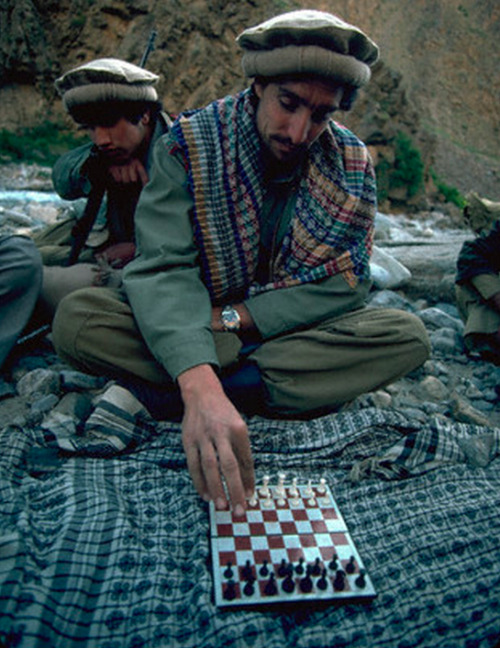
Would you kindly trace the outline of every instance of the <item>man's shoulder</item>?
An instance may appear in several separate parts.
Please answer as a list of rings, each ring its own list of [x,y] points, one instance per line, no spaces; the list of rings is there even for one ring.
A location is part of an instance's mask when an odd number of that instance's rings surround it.
[[[366,146],[363,141],[348,128],[344,125],[339,122],[335,121],[330,121],[330,131],[335,139],[339,145],[346,145],[359,147],[361,149],[366,149]]]

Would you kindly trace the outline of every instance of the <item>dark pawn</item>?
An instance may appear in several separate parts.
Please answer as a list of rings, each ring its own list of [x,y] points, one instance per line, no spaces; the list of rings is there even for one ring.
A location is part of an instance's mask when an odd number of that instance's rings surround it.
[[[352,574],[354,573],[356,569],[355,560],[354,556],[351,556],[345,568],[345,570],[348,574]]]
[[[333,584],[335,591],[340,591],[344,590],[345,586],[345,573],[342,569],[338,569],[336,573],[336,575]]]
[[[321,568],[320,561],[319,557],[317,557],[312,567],[311,574],[314,576],[319,576],[321,573]]]
[[[271,596],[276,595],[278,590],[277,591],[277,587],[274,575],[272,573],[269,580],[265,586],[264,591],[266,595]]]
[[[328,581],[326,577],[326,569],[323,569],[321,576],[317,582],[316,584],[319,589],[323,591],[327,589],[328,585]]]
[[[332,558],[328,566],[330,570],[334,571],[337,570],[338,566],[338,558],[336,554],[333,554]]]
[[[265,576],[269,575],[268,561],[264,559],[262,567],[260,568],[259,573],[261,576]]]
[[[300,588],[303,593],[308,593],[312,591],[313,583],[311,576],[311,571],[310,566],[308,566],[306,571],[306,575],[300,580],[299,585]]]
[[[254,581],[252,580],[248,580],[245,584],[243,590],[244,595],[247,596],[251,596],[254,594],[255,590]]]
[[[223,597],[226,600],[231,601],[235,599],[236,597],[236,589],[234,581],[229,581],[226,586],[224,590]]]
[[[363,589],[366,585],[365,572],[364,570],[360,570],[360,572],[358,576],[355,580],[355,584],[358,588]]]
[[[299,557],[299,562],[297,566],[295,568],[296,573],[300,575],[304,573],[304,569],[303,562],[304,564],[304,559],[302,556],[300,559]]]
[[[283,558],[280,565],[278,568],[278,576],[283,578],[287,575],[289,570],[287,561]]]
[[[251,565],[250,560],[247,560],[244,566],[242,567],[241,574],[242,579],[246,581],[254,580],[254,573]]]
[[[295,583],[290,573],[288,573],[288,574],[282,583],[282,589],[287,593],[291,593],[294,591],[295,587]]]
[[[233,576],[232,562],[231,564],[230,560],[227,564],[226,568],[223,573],[224,577],[228,579],[232,578]]]

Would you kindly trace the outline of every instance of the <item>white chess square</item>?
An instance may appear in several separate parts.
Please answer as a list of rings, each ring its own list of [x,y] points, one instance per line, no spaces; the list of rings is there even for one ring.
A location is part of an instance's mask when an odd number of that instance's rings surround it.
[[[302,521],[296,521],[296,525],[297,533],[302,535],[307,534],[312,534],[313,532],[312,526],[310,522],[306,520]]]

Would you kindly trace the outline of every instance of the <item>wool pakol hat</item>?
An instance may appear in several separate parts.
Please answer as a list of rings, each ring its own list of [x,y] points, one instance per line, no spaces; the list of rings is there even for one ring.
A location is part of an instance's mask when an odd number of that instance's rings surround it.
[[[102,58],[84,64],[67,72],[55,81],[55,86],[62,98],[63,103],[68,112],[73,107],[77,105],[110,101],[157,101],[158,96],[154,86],[158,80],[158,76],[133,64],[115,58]]]
[[[248,77],[261,76],[265,77],[300,74],[312,74],[355,87],[360,87],[366,84],[371,76],[370,66],[378,60],[379,52],[378,46],[358,28],[329,13],[313,10],[297,10],[280,15],[242,32],[236,41],[243,50],[242,67]]]

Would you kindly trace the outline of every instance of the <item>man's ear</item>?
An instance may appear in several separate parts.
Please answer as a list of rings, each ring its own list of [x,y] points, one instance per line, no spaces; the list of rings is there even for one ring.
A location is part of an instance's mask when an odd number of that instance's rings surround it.
[[[254,84],[254,91],[257,97],[260,99],[262,98],[262,94],[264,89],[264,85],[258,81],[256,80],[255,79],[253,86]]]
[[[151,119],[151,114],[149,110],[148,110],[142,115],[141,119],[141,123],[144,125],[146,125],[150,123]]]

